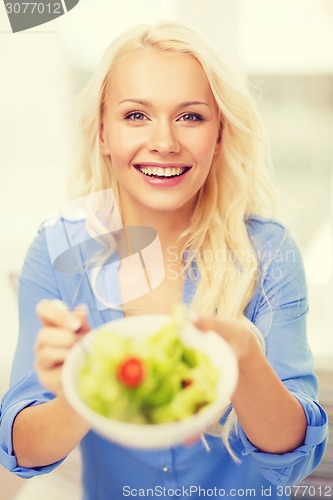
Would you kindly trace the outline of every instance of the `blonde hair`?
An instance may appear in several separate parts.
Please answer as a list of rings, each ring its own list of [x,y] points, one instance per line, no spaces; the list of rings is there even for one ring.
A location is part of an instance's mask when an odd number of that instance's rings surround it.
[[[227,67],[218,55],[214,53],[198,35],[189,28],[179,23],[163,21],[153,26],[138,26],[129,30],[116,39],[106,51],[98,68],[79,98],[81,114],[82,149],[75,175],[76,195],[83,196],[94,192],[112,188],[117,197],[117,186],[112,176],[112,170],[99,149],[100,125],[106,98],[112,87],[112,74],[116,63],[121,57],[137,51],[149,49],[192,56],[200,63],[206,75],[218,107],[222,132],[220,153],[214,157],[207,180],[198,193],[197,202],[188,229],[182,236],[184,242],[185,266],[189,273],[195,264],[201,277],[191,304],[194,311],[207,314],[215,314],[222,318],[236,318],[246,321],[243,312],[254,292],[258,279],[258,260],[247,231],[246,221],[252,215],[272,216],[274,193],[269,177],[270,159],[269,151],[254,103],[242,79]]]

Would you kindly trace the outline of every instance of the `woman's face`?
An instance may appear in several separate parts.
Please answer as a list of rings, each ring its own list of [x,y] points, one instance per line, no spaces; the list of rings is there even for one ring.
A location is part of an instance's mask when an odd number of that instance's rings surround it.
[[[196,199],[196,195],[207,178],[214,155],[218,153],[220,145],[219,134],[219,120],[217,106],[204,71],[198,61],[191,56],[160,52],[150,49],[136,52],[121,59],[116,65],[106,100],[101,127],[101,153],[111,158],[112,172],[118,182],[123,209],[141,211],[142,215],[147,211],[163,211],[190,214]]]

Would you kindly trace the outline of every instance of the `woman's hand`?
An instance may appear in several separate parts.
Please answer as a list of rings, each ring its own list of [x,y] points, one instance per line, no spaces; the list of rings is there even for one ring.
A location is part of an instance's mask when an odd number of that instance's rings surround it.
[[[213,330],[226,340],[233,350],[239,363],[239,368],[248,361],[255,355],[262,355],[260,344],[254,332],[247,323],[239,320],[221,320],[211,316],[207,317],[203,316],[198,318],[194,323],[196,327],[203,331]]]
[[[36,312],[42,322],[42,327],[38,335],[35,347],[36,358],[35,367],[40,383],[51,392],[58,396],[62,395],[61,378],[61,370],[66,356],[68,352],[82,335],[89,331],[89,326],[87,322],[87,311],[85,306],[79,306],[73,311],[69,311],[64,303],[59,300],[43,300],[37,304]]]

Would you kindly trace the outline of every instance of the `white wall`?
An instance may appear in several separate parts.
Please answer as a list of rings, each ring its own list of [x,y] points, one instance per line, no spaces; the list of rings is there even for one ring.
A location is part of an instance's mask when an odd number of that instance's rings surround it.
[[[190,25],[202,34],[205,38],[231,61],[238,61],[238,8],[239,0],[126,0],[121,1],[116,0],[81,0],[73,13],[59,19],[58,31],[69,61],[76,66],[80,66],[89,69],[95,66],[110,41],[120,33],[132,25],[144,23],[153,23],[162,19],[174,19]]]

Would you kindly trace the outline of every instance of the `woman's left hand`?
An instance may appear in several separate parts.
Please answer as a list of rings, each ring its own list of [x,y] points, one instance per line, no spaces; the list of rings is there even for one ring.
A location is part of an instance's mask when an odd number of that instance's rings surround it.
[[[239,362],[240,363],[252,358],[255,353],[260,355],[260,345],[254,333],[248,325],[243,321],[234,319],[228,320],[223,320],[210,316],[201,316],[193,323],[197,328],[203,331],[207,331],[212,330],[216,332],[226,340],[233,350]]]

